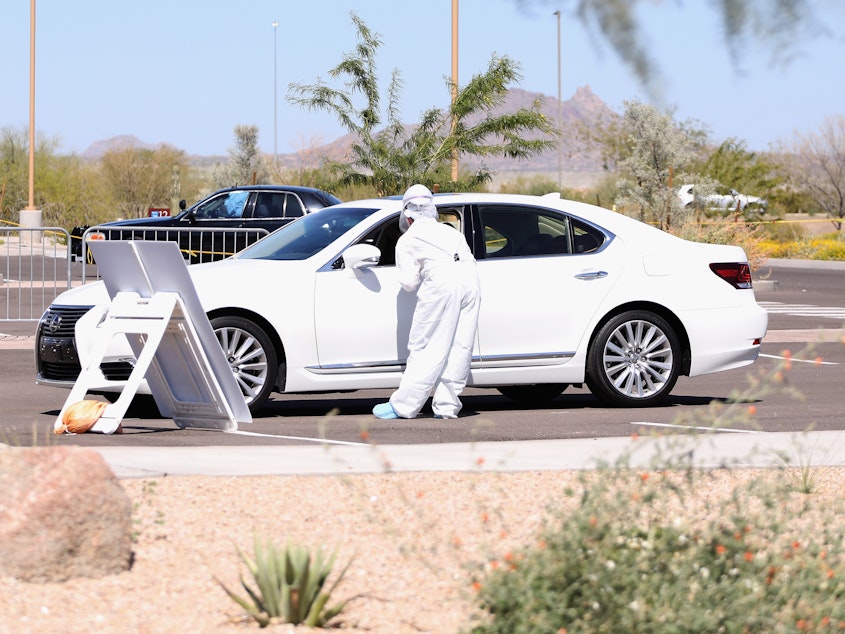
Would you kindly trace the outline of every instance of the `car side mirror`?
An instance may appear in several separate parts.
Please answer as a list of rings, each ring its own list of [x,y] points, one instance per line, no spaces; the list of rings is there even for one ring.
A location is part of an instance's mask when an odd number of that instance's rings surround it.
[[[181,199],[178,204],[180,211],[184,211],[185,210],[187,206],[186,201],[185,199]]]
[[[380,250],[375,246],[368,244],[357,244],[350,247],[343,252],[342,257],[345,269],[362,269],[376,266],[379,262],[381,254]]]

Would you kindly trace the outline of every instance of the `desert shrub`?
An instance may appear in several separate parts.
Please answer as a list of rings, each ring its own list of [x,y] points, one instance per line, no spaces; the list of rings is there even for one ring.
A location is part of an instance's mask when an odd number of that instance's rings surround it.
[[[752,270],[755,271],[769,255],[760,247],[761,241],[756,227],[742,222],[735,222],[727,221],[712,221],[699,223],[689,222],[671,232],[682,238],[698,242],[734,245],[742,247],[745,252]]]
[[[757,234],[761,239],[776,242],[793,242],[803,240],[807,235],[807,230],[800,223],[792,222],[779,222],[760,222],[757,226]]]
[[[780,242],[768,239],[759,241],[758,247],[765,257],[780,258],[826,260],[836,260],[841,261],[845,260],[845,237],[840,233],[832,233],[814,238],[803,238],[798,240]]]
[[[583,202],[590,202],[595,204],[595,197],[588,192],[568,187],[561,188],[556,180],[543,176],[529,176],[519,175],[514,180],[502,183],[499,187],[499,193],[512,194],[535,195],[540,196],[554,192],[559,192],[562,198],[572,200]]]
[[[838,518],[842,508],[827,508],[810,496],[792,492],[782,481],[738,480],[728,494],[707,503],[697,502],[713,475],[676,471],[639,473],[619,468],[582,476],[581,488],[568,493],[579,501],[571,513],[555,515],[535,546],[506,555],[490,566],[480,582],[478,597],[482,612],[472,634],[637,632],[641,633],[790,632],[845,628],[845,548]]]

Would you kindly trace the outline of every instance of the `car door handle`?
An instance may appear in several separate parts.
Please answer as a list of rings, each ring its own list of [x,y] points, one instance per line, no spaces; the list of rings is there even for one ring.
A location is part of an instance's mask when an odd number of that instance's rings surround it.
[[[607,277],[608,273],[605,271],[592,271],[576,274],[575,277],[577,279],[584,280],[588,280],[599,279]]]

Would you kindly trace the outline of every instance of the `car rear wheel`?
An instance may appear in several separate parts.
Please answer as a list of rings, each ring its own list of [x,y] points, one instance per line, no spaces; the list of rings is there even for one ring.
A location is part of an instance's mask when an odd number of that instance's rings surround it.
[[[631,407],[651,406],[664,399],[671,391],[678,377],[681,354],[678,336],[668,322],[658,315],[647,311],[629,311],[613,318],[599,330],[589,350],[586,371],[587,384],[593,394],[601,400],[611,405]]]
[[[251,413],[256,413],[268,399],[276,383],[278,365],[276,352],[269,337],[260,326],[245,318],[228,316],[221,316],[211,320],[212,327],[230,366]]]
[[[500,393],[514,401],[522,403],[539,403],[553,399],[560,395],[566,388],[568,384],[531,384],[528,385],[501,386],[497,388]]]

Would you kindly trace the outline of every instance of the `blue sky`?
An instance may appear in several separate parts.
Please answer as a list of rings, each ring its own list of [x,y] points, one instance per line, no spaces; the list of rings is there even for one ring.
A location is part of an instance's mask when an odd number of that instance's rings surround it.
[[[39,0],[37,4],[36,65],[36,131],[59,140],[59,152],[83,152],[91,143],[128,133],[147,143],[166,142],[193,155],[225,154],[232,143],[235,124],[259,125],[261,146],[267,152],[291,152],[335,139],[344,132],[331,117],[302,110],[283,99],[291,82],[310,83],[326,74],[356,42],[349,14],[353,9],[384,41],[378,63],[385,84],[393,68],[400,69],[405,86],[401,101],[402,119],[414,123],[425,108],[449,104],[446,81],[451,71],[451,0],[411,3],[384,0],[226,1],[146,0],[142,2]],[[845,87],[841,65],[845,53],[843,33],[813,36],[797,44],[793,61],[785,67],[770,63],[770,53],[746,46],[738,68],[731,64],[711,2],[670,0],[642,10],[643,34],[662,73],[660,107],[676,109],[676,119],[697,119],[711,129],[714,141],[736,136],[755,150],[768,150],[771,143],[816,129],[825,117],[845,113]],[[607,44],[567,14],[572,2],[536,1],[524,10],[516,0],[461,0],[459,27],[459,84],[485,69],[493,54],[510,56],[522,65],[521,88],[557,97],[557,21],[552,11],[562,9],[562,97],[568,100],[579,86],[587,85],[612,108],[620,112],[627,98],[655,103]],[[29,113],[29,0],[3,0],[0,6],[0,57],[3,61],[0,128],[26,129]],[[828,23],[834,30],[844,23],[845,12],[838,6],[827,10]],[[278,100],[274,114],[274,38]],[[838,0],[814,0],[822,7],[834,7]]]

